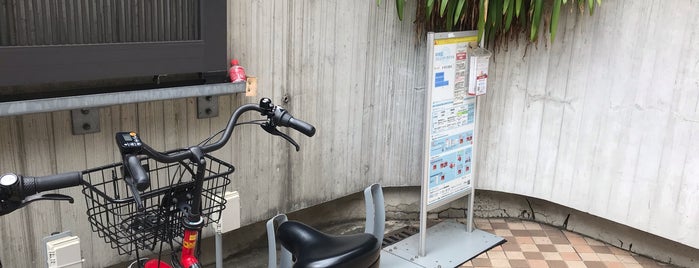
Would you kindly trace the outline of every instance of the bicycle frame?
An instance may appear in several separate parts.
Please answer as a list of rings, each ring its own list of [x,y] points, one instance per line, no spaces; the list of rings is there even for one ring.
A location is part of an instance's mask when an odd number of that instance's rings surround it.
[[[184,233],[180,261],[180,265],[185,268],[192,268],[201,267],[198,260],[195,255],[197,247],[197,242],[199,237],[199,233],[204,224],[204,220],[200,213],[201,200],[203,185],[204,173],[206,169],[206,161],[203,153],[199,147],[193,147],[189,149],[193,153],[192,162],[196,163],[197,169],[195,177],[196,186],[193,194],[195,197],[192,204],[191,211],[185,211],[187,215],[183,220],[183,224],[185,228]]]
[[[309,137],[315,134],[315,127],[294,117],[281,107],[274,105],[269,98],[261,98],[259,104],[246,104],[235,110],[224,129],[196,146],[165,152],[157,151],[141,141],[136,132],[116,132],[116,142],[122,156],[122,162],[86,170],[38,177],[23,176],[11,173],[0,176],[0,216],[10,213],[32,202],[43,200],[73,201],[73,197],[45,192],[82,185],[87,207],[88,220],[96,233],[121,254],[136,253],[136,261],[132,263],[145,268],[172,268],[158,259],[141,263],[138,250],[153,250],[156,244],[168,240],[174,251],[173,240],[182,234],[181,252],[178,260],[173,254],[173,266],[185,268],[200,268],[197,252],[201,229],[210,221],[218,221],[211,216],[218,214],[226,202],[217,196],[230,181],[227,177],[233,170],[233,166],[207,154],[224,146],[228,141],[239,117],[246,112],[255,111],[267,119],[247,122],[259,125],[270,134],[281,137],[295,146],[299,151],[299,145],[288,135],[279,131],[276,127],[289,127]],[[166,177],[172,177],[169,185],[151,188],[150,173],[164,172]],[[184,172],[176,172],[182,166],[194,175],[192,181],[181,181]],[[221,137],[216,141],[209,143],[219,133]],[[207,160],[212,166],[207,169]],[[126,187],[121,184],[121,180],[125,181]]]
[[[196,256],[199,234],[201,229],[204,225],[204,219],[201,215],[200,209],[202,196],[201,194],[203,187],[204,177],[204,173],[206,169],[206,161],[203,154],[198,146],[189,149],[192,153],[191,162],[196,164],[196,170],[194,178],[196,185],[192,194],[194,198],[192,202],[191,210],[183,209],[185,216],[182,220],[184,231],[181,251],[179,259],[179,267],[186,268],[200,268],[201,264]],[[145,263],[144,268],[171,268],[171,266],[159,260],[151,260]]]

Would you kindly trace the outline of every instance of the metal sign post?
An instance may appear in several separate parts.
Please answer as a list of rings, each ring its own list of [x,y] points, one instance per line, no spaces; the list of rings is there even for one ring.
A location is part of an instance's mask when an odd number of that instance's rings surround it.
[[[469,61],[468,55],[469,43],[477,41],[477,31],[449,33],[428,33],[428,81],[426,121],[423,172],[420,224],[420,237],[419,252],[420,256],[426,256],[427,213],[431,210],[465,196],[469,196],[467,219],[468,223],[467,230],[472,231],[473,171],[473,164],[475,160],[475,145],[476,123],[475,117],[476,105],[475,97],[468,95]]]
[[[391,267],[454,267],[469,260],[495,246],[504,242],[502,238],[474,228],[473,221],[474,187],[475,183],[474,172],[476,157],[477,134],[476,97],[469,95],[469,81],[472,74],[470,61],[474,53],[469,47],[477,42],[477,31],[445,33],[428,33],[427,105],[425,113],[425,140],[423,164],[423,178],[421,186],[420,215],[420,232],[384,249],[382,253],[382,266]],[[427,229],[427,212],[450,203],[468,195],[466,226],[455,221],[443,221]],[[479,69],[479,77],[483,90],[487,76],[487,65]]]

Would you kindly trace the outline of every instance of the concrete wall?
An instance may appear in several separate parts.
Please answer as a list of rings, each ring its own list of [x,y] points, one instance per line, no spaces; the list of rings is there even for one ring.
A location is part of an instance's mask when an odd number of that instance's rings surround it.
[[[594,17],[566,12],[561,17],[556,43],[550,46],[513,46],[496,52],[492,67],[490,93],[479,101],[481,124],[478,175],[478,188],[514,193],[544,199],[626,225],[694,247],[699,249],[699,204],[696,198],[699,192],[699,61],[699,1],[605,1]]]
[[[395,18],[393,5],[375,6],[375,2],[329,1],[229,1],[232,56],[238,58],[249,74],[259,77],[259,96],[247,98],[239,95],[220,97],[219,117],[212,119],[196,119],[196,99],[181,99],[106,107],[101,109],[101,133],[75,136],[71,134],[70,112],[65,111],[0,118],[0,138],[4,151],[0,156],[0,171],[40,176],[60,172],[85,169],[119,161],[118,151],[114,144],[114,132],[136,130],[145,142],[158,149],[170,149],[195,144],[224,127],[233,109],[245,103],[258,101],[260,96],[270,97],[297,117],[308,121],[318,128],[318,134],[311,139],[294,132],[289,134],[301,144],[301,152],[295,152],[293,147],[280,138],[270,136],[256,126],[244,126],[235,131],[228,145],[214,155],[236,165],[230,189],[240,191],[242,225],[266,219],[278,213],[297,210],[358,192],[371,183],[379,181],[387,185],[417,185],[420,171],[418,156],[422,149],[420,133],[424,95],[422,68],[424,49],[414,38],[409,15],[403,23]],[[125,261],[128,257],[120,257],[100,238],[91,232],[85,214],[85,202],[80,188],[59,191],[75,197],[75,204],[47,202],[36,203],[0,219],[0,260],[5,267],[42,267],[42,238],[56,231],[69,230],[80,236],[86,267],[103,267]],[[249,114],[248,119],[260,117]]]
[[[492,62],[490,93],[479,100],[480,136],[477,173],[479,188],[514,193],[541,198],[699,248],[699,206],[692,197],[699,191],[699,146],[699,64],[699,23],[694,19],[699,13],[699,3],[695,1],[625,1],[606,1],[593,17],[572,10],[562,13],[557,42],[552,45],[517,42],[499,48]],[[290,107],[319,126],[319,137],[310,144],[316,159],[301,158],[301,170],[294,168],[290,199],[304,201],[313,196],[323,199],[337,197],[337,193],[361,189],[355,180],[376,180],[391,186],[416,185],[421,141],[414,138],[422,126],[424,45],[415,43],[410,25],[396,21],[388,4],[377,10],[370,1],[346,3],[322,1],[315,2],[257,1],[231,4],[233,17],[230,46],[233,56],[248,64],[249,72],[259,74],[265,89],[277,98],[290,95]],[[306,185],[319,186],[325,193],[307,193]],[[307,167],[317,168],[319,173],[308,173]]]
[[[497,51],[492,63],[490,93],[479,101],[481,126],[478,166],[478,187],[542,198],[699,248],[699,206],[693,197],[699,193],[699,133],[698,101],[699,97],[699,24],[699,1],[607,1],[591,19],[575,12],[563,14],[557,41],[551,48],[515,43],[506,50]],[[374,1],[268,1],[230,1],[230,52],[259,80],[259,96],[267,96],[318,127],[317,137],[307,138],[292,132],[302,148],[298,154],[285,142],[249,125],[234,133],[231,143],[216,155],[237,165],[231,188],[241,192],[242,220],[243,225],[266,219],[278,212],[293,211],[355,193],[374,181],[389,186],[419,186],[423,123],[425,46],[414,38],[411,11],[403,22],[397,21],[392,3],[377,8]],[[233,108],[258,99],[229,95],[221,98],[220,118],[197,120],[195,99],[181,99],[102,108],[100,133],[74,137],[70,130],[70,117],[67,111],[0,118],[0,142],[5,150],[0,156],[0,170],[36,175],[88,168],[119,161],[112,134],[121,130],[136,130],[155,148],[169,149],[195,143],[222,128]],[[89,228],[85,219],[85,207],[79,189],[61,191],[76,197],[76,204],[41,202],[0,219],[0,258],[6,267],[38,267],[42,250],[39,239],[54,231],[71,230],[81,236],[87,267],[102,267],[122,261]],[[414,10],[414,1],[409,1],[406,10]]]
[[[231,1],[230,6],[231,20],[230,36],[231,57],[239,59],[250,75],[258,76],[260,96],[270,96],[274,101],[283,105],[296,116],[316,125],[318,132],[314,138],[306,138],[292,131],[291,135],[301,142],[301,152],[297,153],[279,139],[267,142],[270,138],[253,128],[245,129],[234,142],[240,146],[239,152],[246,157],[235,158],[241,185],[262,184],[257,187],[242,188],[243,199],[259,200],[256,207],[243,207],[244,223],[271,217],[274,212],[295,210],[337,198],[361,190],[372,182],[381,182],[387,185],[419,185],[423,123],[425,46],[417,41],[411,24],[413,13],[400,23],[395,16],[395,6],[388,4],[377,7],[374,1]],[[268,152],[263,160],[247,156],[257,151]],[[256,97],[244,101],[256,101]]]

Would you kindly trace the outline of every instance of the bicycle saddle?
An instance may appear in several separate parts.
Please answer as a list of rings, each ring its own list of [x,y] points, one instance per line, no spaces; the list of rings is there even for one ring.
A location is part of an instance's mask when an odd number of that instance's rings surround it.
[[[296,261],[293,266],[295,268],[348,268],[371,267],[378,267],[381,249],[377,239],[372,234],[366,233],[337,236],[328,235],[302,223],[294,221],[286,221],[279,225],[277,232],[277,237],[281,243],[293,256]]]

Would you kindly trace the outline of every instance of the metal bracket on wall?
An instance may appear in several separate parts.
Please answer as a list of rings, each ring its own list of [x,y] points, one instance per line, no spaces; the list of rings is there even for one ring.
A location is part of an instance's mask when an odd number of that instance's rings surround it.
[[[99,108],[85,108],[81,109],[77,109],[71,110],[71,114],[72,126],[73,135],[78,135],[91,133],[95,133],[100,131],[100,123]]]
[[[205,96],[203,97],[197,97],[197,118],[201,119],[206,118],[218,117],[218,96]]]

